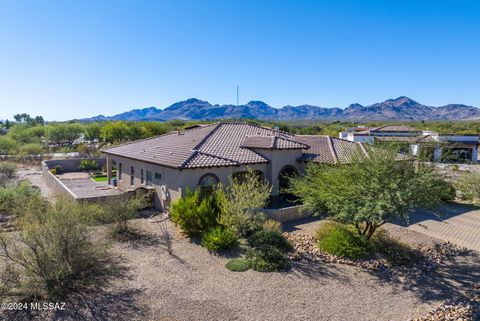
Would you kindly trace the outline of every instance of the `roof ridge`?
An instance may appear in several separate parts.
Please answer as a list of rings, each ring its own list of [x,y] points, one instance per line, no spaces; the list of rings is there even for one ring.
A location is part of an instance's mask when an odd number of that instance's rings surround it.
[[[328,144],[335,162],[336,163],[340,162],[338,160],[338,156],[333,145],[332,137],[331,136],[327,136],[328,138]]]
[[[182,169],[186,167],[184,166],[200,152],[198,150],[194,150],[190,155],[177,166],[177,168]]]
[[[215,126],[210,132],[201,139],[199,143],[192,148],[192,150],[199,150],[202,144],[204,144],[209,137],[220,127],[222,123],[219,122],[214,124]]]

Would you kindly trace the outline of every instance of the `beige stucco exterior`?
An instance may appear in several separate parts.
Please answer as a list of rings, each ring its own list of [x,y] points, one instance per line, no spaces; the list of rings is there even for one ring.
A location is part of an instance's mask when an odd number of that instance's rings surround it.
[[[168,212],[172,201],[182,196],[188,188],[192,190],[197,187],[202,176],[210,173],[215,175],[222,184],[229,184],[229,179],[234,173],[246,171],[248,168],[261,171],[263,175],[272,185],[272,195],[278,195],[279,191],[279,174],[285,166],[290,166],[295,168],[298,173],[302,173],[304,166],[296,160],[302,155],[301,150],[255,150],[260,154],[271,161],[267,163],[222,167],[187,169],[182,170],[168,167],[124,157],[116,156],[107,154],[107,168],[109,175],[109,182],[113,184],[111,173],[113,163],[115,163],[117,171],[122,170],[121,177],[117,172],[117,188],[123,191],[133,190],[140,187],[151,188],[155,190],[155,204],[156,208],[164,212]],[[152,172],[152,182],[151,186],[147,186],[147,171]],[[133,166],[133,182],[131,179],[131,170]],[[141,178],[142,174],[143,169],[143,184]]]

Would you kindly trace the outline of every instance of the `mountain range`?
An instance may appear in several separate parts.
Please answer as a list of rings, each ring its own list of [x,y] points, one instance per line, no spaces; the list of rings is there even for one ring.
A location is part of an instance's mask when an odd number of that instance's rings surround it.
[[[239,118],[284,121],[303,120],[333,120],[378,121],[410,121],[433,120],[467,120],[480,119],[480,108],[459,104],[450,104],[438,107],[424,105],[404,96],[393,99],[389,99],[383,102],[366,106],[356,103],[344,108],[331,108],[306,105],[292,106],[288,105],[281,108],[274,108],[261,101],[251,101],[243,105],[213,105],[206,101],[193,98],[175,103],[168,107],[161,109],[154,107],[132,110],[112,116],[105,116],[101,115],[85,119],[81,121],[101,121],[114,120],[137,121],[166,121],[175,119],[182,120],[210,120],[232,118]]]

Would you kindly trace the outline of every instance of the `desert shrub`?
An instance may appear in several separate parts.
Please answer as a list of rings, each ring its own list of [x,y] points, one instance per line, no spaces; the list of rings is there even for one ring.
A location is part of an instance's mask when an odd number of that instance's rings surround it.
[[[101,216],[103,213],[103,221],[109,223],[113,223],[112,230],[114,237],[118,237],[129,232],[128,221],[136,217],[140,209],[143,209],[148,201],[145,195],[139,195],[133,195],[122,198],[115,198],[107,200],[103,205],[103,209],[91,208],[96,211],[99,211],[93,214]]]
[[[231,229],[218,226],[213,228],[204,234],[201,241],[202,245],[210,251],[220,251],[232,248],[237,244],[237,237],[235,233]]]
[[[472,202],[476,204],[480,204],[480,173],[474,172],[463,172],[457,179],[455,182],[455,186],[458,192],[461,199]]]
[[[249,244],[255,248],[260,248],[266,246],[271,246],[276,248],[283,252],[287,252],[292,250],[293,248],[289,241],[277,230],[259,230],[251,235],[248,239]]]
[[[16,169],[16,164],[12,162],[5,161],[1,161],[3,162],[0,162],[0,176],[2,176],[2,175],[8,179],[14,178],[12,177],[14,176]]]
[[[231,271],[240,272],[246,271],[246,270],[250,269],[250,261],[247,259],[232,259],[226,263],[225,267]]]
[[[43,149],[42,145],[35,143],[29,143],[24,145],[23,145],[19,148],[18,152],[18,156],[22,159],[25,160],[29,160],[34,159],[43,155]]]
[[[43,206],[45,206],[45,202],[42,197],[38,189],[32,187],[29,182],[23,181],[19,183],[12,183],[0,188],[0,212],[6,213],[14,215],[19,216],[23,215],[29,208],[37,208]]]
[[[190,236],[202,234],[214,227],[218,225],[217,220],[219,211],[216,202],[216,194],[214,193],[202,196],[200,190],[198,189],[194,191],[187,190],[185,195],[172,203],[170,216],[173,222],[181,228],[184,233]]]
[[[80,218],[83,213],[74,201],[59,198],[56,202],[44,209],[40,208],[26,212],[20,221],[21,229],[18,235],[0,234],[0,256],[4,257],[6,261],[2,268],[4,277],[8,280],[8,284],[3,284],[2,291],[3,298],[16,296],[49,299],[64,298],[70,293],[101,287],[107,280],[105,260],[106,254],[101,247],[93,243],[86,227],[81,222]]]
[[[263,229],[268,230],[276,231],[280,233],[282,232],[282,226],[280,222],[271,219],[267,219],[263,224]]]
[[[371,252],[371,246],[369,241],[364,236],[356,234],[355,232],[340,224],[325,224],[317,230],[316,237],[318,241],[318,245],[319,249],[328,253],[338,256],[354,259],[365,257]]]
[[[260,272],[279,271],[288,269],[290,265],[288,260],[284,252],[276,247],[271,245],[267,244],[250,251],[247,255],[251,267],[255,270]]]
[[[271,190],[271,187],[267,181],[261,178],[252,170],[248,168],[248,171],[236,177],[231,177],[229,186],[218,188],[217,192],[219,205],[221,209],[221,214],[219,220],[220,224],[231,228],[240,236],[247,236],[260,227],[267,218],[259,210],[267,205]]]
[[[98,167],[98,165],[96,161],[95,160],[85,159],[80,161],[79,169],[82,170],[88,171],[89,170],[96,170]]]

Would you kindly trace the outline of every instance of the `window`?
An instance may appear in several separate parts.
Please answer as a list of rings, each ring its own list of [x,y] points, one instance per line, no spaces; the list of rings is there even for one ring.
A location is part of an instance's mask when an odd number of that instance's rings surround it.
[[[141,169],[141,184],[144,184],[144,171],[145,170]]]
[[[152,172],[147,170],[146,172],[147,178],[147,184],[145,185],[149,186],[152,186]]]
[[[130,181],[130,185],[134,185],[134,168],[135,167],[131,166],[131,170]]]
[[[162,176],[160,173],[155,173],[155,179],[161,180]]]
[[[198,185],[203,188],[205,187],[207,188],[211,188],[215,185],[219,183],[217,176],[211,173],[210,173],[203,175],[200,179]]]
[[[118,176],[118,180],[121,181],[122,179],[122,163],[119,163],[118,170],[118,174],[117,172]]]

